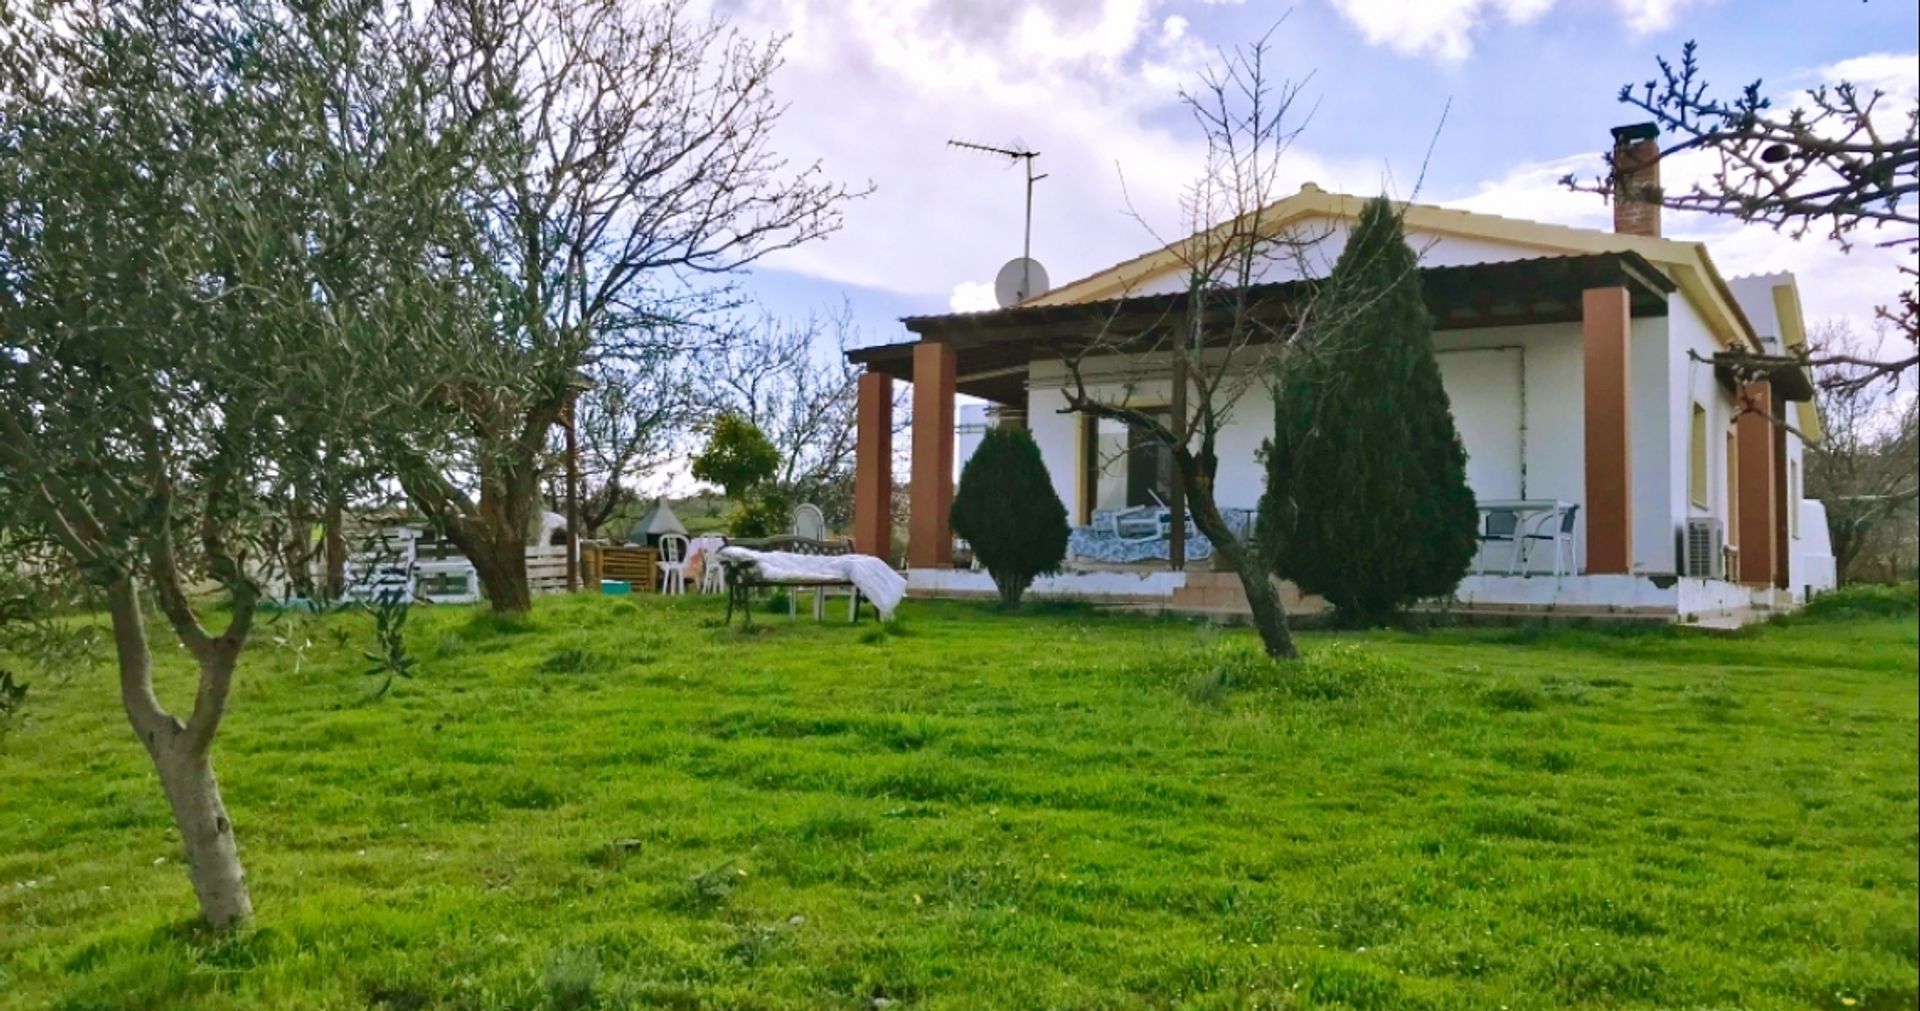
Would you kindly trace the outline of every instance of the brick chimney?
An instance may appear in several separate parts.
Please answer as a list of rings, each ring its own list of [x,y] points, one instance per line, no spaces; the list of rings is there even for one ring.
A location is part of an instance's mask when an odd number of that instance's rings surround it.
[[[1614,229],[1615,233],[1657,237],[1661,236],[1661,219],[1658,126],[1649,122],[1613,128],[1614,145],[1612,154]]]

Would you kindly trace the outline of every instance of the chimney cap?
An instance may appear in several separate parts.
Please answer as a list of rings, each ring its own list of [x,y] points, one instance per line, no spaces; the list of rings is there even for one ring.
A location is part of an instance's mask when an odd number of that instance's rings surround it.
[[[1639,123],[1614,127],[1611,131],[1617,146],[1640,140],[1653,140],[1658,137],[1659,131],[1657,124],[1650,122]]]

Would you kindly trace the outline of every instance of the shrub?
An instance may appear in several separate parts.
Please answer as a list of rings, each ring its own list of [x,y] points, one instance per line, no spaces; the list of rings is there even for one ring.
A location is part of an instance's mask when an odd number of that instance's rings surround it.
[[[1901,584],[1855,584],[1817,596],[1803,610],[1801,618],[1808,621],[1842,621],[1888,617],[1910,617],[1920,611],[1920,584],[1909,582]]]
[[[8,670],[0,669],[0,737],[4,737],[6,732],[23,708],[29,687],[24,683],[16,682],[12,673]]]
[[[764,538],[787,532],[791,519],[791,504],[787,496],[771,486],[763,485],[751,491],[728,515],[727,522],[730,535],[737,538]]]
[[[1321,326],[1316,352],[1279,382],[1274,436],[1264,450],[1269,482],[1259,509],[1259,539],[1281,576],[1332,601],[1344,623],[1361,625],[1381,624],[1418,599],[1450,593],[1467,571],[1474,551],[1478,513],[1466,477],[1466,453],[1455,428],[1432,346],[1433,322],[1423,303],[1416,260],[1392,206],[1380,198],[1366,205],[1315,309]]]
[[[712,423],[707,445],[693,458],[691,472],[694,479],[719,485],[730,499],[742,500],[756,486],[772,478],[779,465],[778,452],[762,431],[744,416],[730,412],[718,416]]]
[[[953,531],[970,543],[975,557],[992,577],[1004,607],[1017,609],[1023,594],[1037,576],[1057,572],[1065,557],[1069,533],[1066,511],[1055,491],[1036,442],[1025,429],[996,427],[989,430],[963,469],[950,514]]]

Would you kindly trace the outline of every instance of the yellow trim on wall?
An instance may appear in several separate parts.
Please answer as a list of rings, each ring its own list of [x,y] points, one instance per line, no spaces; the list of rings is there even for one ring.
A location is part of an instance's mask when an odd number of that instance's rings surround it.
[[[1786,352],[1791,353],[1806,350],[1808,341],[1803,310],[1796,283],[1790,280],[1773,286],[1771,293],[1781,332],[1780,337]],[[1818,442],[1824,439],[1824,432],[1816,404],[1810,400],[1797,403],[1798,426],[1805,441]]]

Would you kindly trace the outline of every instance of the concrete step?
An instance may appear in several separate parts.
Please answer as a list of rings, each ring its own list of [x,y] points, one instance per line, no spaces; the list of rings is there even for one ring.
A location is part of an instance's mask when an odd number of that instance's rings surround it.
[[[1175,590],[1168,602],[1170,609],[1183,612],[1249,615],[1251,609],[1244,589],[1237,574],[1208,571],[1195,572],[1189,571],[1185,585]],[[1315,613],[1325,608],[1323,599],[1301,594],[1295,586],[1285,581],[1276,581],[1282,605],[1290,613]]]

